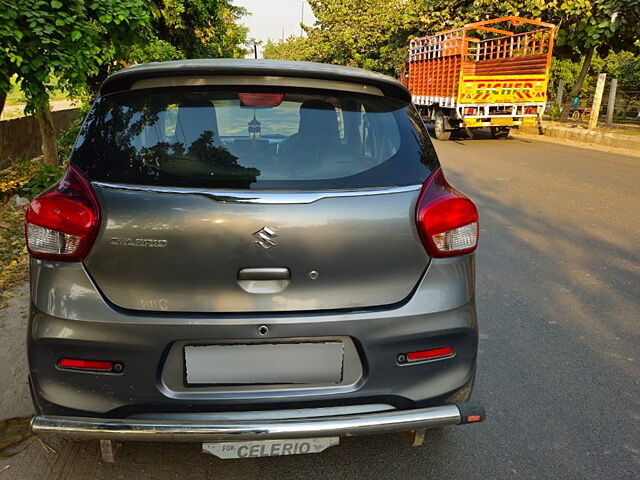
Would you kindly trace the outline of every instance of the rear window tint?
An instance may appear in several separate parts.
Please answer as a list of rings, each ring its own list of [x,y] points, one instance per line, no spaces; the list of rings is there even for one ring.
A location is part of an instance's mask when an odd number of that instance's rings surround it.
[[[427,134],[414,108],[406,103],[383,97],[342,92],[295,89],[286,92],[253,88],[249,91],[212,89],[200,90],[176,88],[135,91],[115,94],[98,99],[88,115],[70,161],[94,181],[141,185],[199,188],[260,189],[334,189],[380,187],[421,183],[437,165],[437,158]]]

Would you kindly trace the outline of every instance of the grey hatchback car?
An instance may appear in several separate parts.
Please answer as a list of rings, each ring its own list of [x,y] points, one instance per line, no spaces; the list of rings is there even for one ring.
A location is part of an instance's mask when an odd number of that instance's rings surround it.
[[[224,458],[318,452],[346,435],[410,431],[418,444],[427,428],[483,421],[482,407],[469,401],[476,371],[477,333],[474,254],[479,237],[476,205],[446,181],[428,135],[405,87],[392,78],[363,70],[312,63],[248,60],[191,60],[140,65],[118,71],[105,81],[85,121],[62,180],[31,203],[26,216],[27,245],[31,256],[31,304],[28,335],[30,383],[36,411],[31,430],[102,441],[107,453],[115,440],[203,441],[206,450]]]

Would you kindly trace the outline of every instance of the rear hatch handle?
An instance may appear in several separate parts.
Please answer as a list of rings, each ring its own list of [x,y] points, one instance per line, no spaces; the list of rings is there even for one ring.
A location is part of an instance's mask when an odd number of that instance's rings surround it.
[[[238,285],[244,290],[249,293],[264,294],[269,294],[278,293],[284,290],[289,284],[291,280],[291,274],[289,268],[279,267],[264,267],[260,268],[244,268],[238,271],[237,278]]]

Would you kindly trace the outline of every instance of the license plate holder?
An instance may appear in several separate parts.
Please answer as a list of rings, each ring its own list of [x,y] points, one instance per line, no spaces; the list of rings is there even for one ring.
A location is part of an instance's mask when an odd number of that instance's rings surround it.
[[[287,384],[338,384],[342,381],[344,364],[344,344],[340,341],[306,341],[302,342],[289,342],[205,345],[188,345],[184,346],[185,380],[186,385],[262,385]]]
[[[214,455],[222,459],[257,458],[262,457],[304,454],[319,453],[328,448],[339,444],[339,437],[321,437],[319,438],[291,439],[265,440],[240,442],[202,443],[203,452]]]
[[[504,118],[502,117],[495,117],[491,118],[491,125],[502,126],[509,126],[513,125],[513,118],[509,117]]]

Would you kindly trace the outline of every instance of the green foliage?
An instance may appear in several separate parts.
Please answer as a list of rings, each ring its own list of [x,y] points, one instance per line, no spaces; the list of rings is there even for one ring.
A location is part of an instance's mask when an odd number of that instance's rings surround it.
[[[0,41],[6,53],[0,61],[0,90],[5,79],[15,73],[21,81],[21,88],[25,95],[27,103],[27,112],[32,112],[48,102],[53,77],[58,79],[61,87],[72,94],[76,94],[82,90],[90,76],[97,74],[101,66],[113,59],[116,44],[135,43],[149,22],[149,15],[144,0],[19,0],[18,8],[8,0],[0,0]]]
[[[550,72],[551,74],[551,79],[549,84],[549,88],[555,91],[558,87],[560,79],[562,80],[565,86],[565,91],[568,91],[575,83],[580,70],[580,64],[583,62],[577,62],[570,59],[563,59],[556,57],[552,59]]]
[[[592,46],[598,47],[602,54],[610,50],[632,49],[638,37],[637,31],[640,20],[640,2],[635,0],[476,0],[472,2],[453,2],[467,4],[462,10],[465,20],[477,20],[508,15],[515,15],[547,21],[558,25],[557,46],[565,50],[565,54],[572,55],[577,47],[581,53]]]
[[[6,0],[0,0],[0,92],[9,92],[12,88],[11,80],[17,69],[17,66],[22,63],[22,58],[19,54],[19,42],[23,35],[18,29],[17,19],[18,17],[17,9],[8,7]]]
[[[436,8],[436,1],[414,0],[310,0],[309,3],[317,19],[315,26],[305,28],[308,38],[305,42],[291,37],[286,43],[291,45],[279,45],[278,53],[285,58],[297,59],[301,56],[306,59],[323,62],[361,67],[391,74],[399,71],[405,56],[410,38],[446,24],[451,17],[449,9]]]
[[[12,166],[0,172],[0,200],[5,200],[16,194],[31,199],[33,198],[57,181],[61,176],[63,171],[63,167],[48,164],[39,159],[24,159],[13,162]]]
[[[272,42],[270,39],[265,45],[263,51],[263,58],[268,59],[298,60],[301,61],[308,60],[312,58],[311,46],[309,40],[305,37],[291,36],[284,41]]]
[[[151,39],[148,43],[133,45],[128,51],[125,56],[126,63],[143,63],[174,60],[184,59],[185,57],[184,53],[166,41],[157,39]]]
[[[640,56],[627,51],[615,52],[611,51],[604,58],[596,54],[592,60],[588,74],[583,84],[580,95],[581,98],[590,98],[594,94],[598,73],[607,73],[609,79],[618,78],[618,88],[632,90],[640,89]],[[549,85],[550,98],[554,98],[560,79],[565,83],[565,99],[576,82],[584,58],[580,57],[575,60],[567,58],[563,59],[555,57],[552,62],[551,69],[551,79]]]
[[[222,57],[241,58],[248,52],[243,46],[245,44],[248,28],[236,22],[248,12],[243,8],[234,6],[230,0],[151,0],[151,29],[155,38],[174,47],[176,52],[180,52],[180,57],[174,58],[217,58]]]
[[[34,198],[59,180],[65,167],[51,165],[44,162],[38,162],[38,168],[33,173],[33,174],[27,183],[21,187],[18,193],[19,195],[30,199]]]
[[[578,47],[584,49],[594,46],[600,48],[601,52],[610,49],[616,51],[626,48],[632,48],[637,38],[637,30],[640,17],[640,3],[636,0],[567,0],[560,2],[554,2],[554,6],[548,9],[555,19],[563,22],[558,35],[558,46]]]
[[[78,116],[74,119],[69,127],[59,132],[57,140],[57,144],[59,163],[61,164],[67,161],[71,154],[82,125],[87,114],[91,106],[91,100],[88,96],[84,96],[81,103]]]
[[[608,50],[619,51],[624,48],[638,52],[637,27],[640,22],[640,2],[635,0],[404,0],[308,0],[317,20],[316,25],[305,27],[308,37],[306,41],[292,36],[284,42],[270,43],[265,47],[265,58],[303,59],[368,68],[388,73],[398,72],[406,56],[409,39],[447,29],[459,27],[467,23],[508,15],[514,15],[551,22],[559,25],[556,50],[560,57],[578,60],[589,46],[594,45],[605,55]]]
[[[245,55],[244,45],[248,28],[235,22],[247,11],[231,4],[229,0],[18,0],[18,7],[10,0],[0,0],[0,91],[10,91],[9,79],[16,73],[27,101],[27,112],[34,112],[39,105],[46,105],[56,77],[61,87],[73,96],[79,95],[87,86],[94,91],[102,80],[115,69],[134,63],[198,57],[241,57]]]
[[[561,110],[559,106],[558,105],[554,103],[551,108],[548,115],[549,115],[550,119],[555,121],[559,118]]]
[[[618,78],[619,87],[629,89],[640,89],[640,56],[627,51],[612,52],[604,59],[605,71],[613,78]]]

